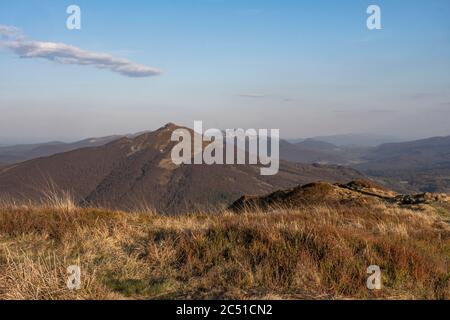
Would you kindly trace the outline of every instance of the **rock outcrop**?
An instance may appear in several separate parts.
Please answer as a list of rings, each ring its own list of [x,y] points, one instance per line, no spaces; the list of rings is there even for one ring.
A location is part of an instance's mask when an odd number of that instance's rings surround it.
[[[380,203],[392,204],[401,206],[407,205],[430,204],[436,202],[449,202],[449,197],[444,194],[434,194],[430,193],[411,195],[400,195],[393,191],[387,189],[369,180],[356,180],[345,184],[322,182],[311,183],[286,190],[277,191],[266,196],[243,196],[232,204],[229,209],[233,211],[264,210],[280,208],[297,208],[316,205],[354,205],[359,206]]]

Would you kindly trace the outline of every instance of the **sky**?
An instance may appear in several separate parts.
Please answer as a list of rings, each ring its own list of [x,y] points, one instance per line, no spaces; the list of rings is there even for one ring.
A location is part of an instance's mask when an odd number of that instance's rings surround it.
[[[71,141],[83,138],[154,130],[169,122],[192,127],[194,120],[203,120],[205,128],[278,128],[284,138],[294,138],[353,133],[375,133],[410,139],[450,134],[450,0],[347,0],[152,0],[112,1],[90,0],[1,0],[0,8],[0,144],[56,140]],[[366,25],[368,5],[377,4],[381,10],[382,30],[369,30]],[[68,5],[78,5],[81,9],[81,30],[69,30],[66,26]]]

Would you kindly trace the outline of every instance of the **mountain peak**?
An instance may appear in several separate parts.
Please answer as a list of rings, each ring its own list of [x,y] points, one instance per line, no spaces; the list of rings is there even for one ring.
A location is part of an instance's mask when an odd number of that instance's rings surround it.
[[[155,131],[166,130],[175,130],[180,128],[182,127],[174,123],[170,122],[166,124],[162,127]]]

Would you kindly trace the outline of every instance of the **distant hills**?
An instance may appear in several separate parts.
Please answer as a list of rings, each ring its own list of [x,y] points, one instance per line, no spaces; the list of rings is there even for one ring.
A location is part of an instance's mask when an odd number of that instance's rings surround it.
[[[284,160],[303,163],[322,163],[345,164],[347,160],[345,155],[340,148],[328,143],[309,139],[302,142],[296,143],[290,143],[284,140],[280,141],[280,155]]]
[[[70,191],[75,197],[76,202],[80,204],[128,210],[145,206],[167,213],[176,213],[194,209],[205,210],[222,206],[227,206],[243,194],[262,194],[319,180],[342,182],[363,177],[360,173],[354,169],[331,165],[304,164],[281,161],[279,174],[272,176],[261,176],[259,166],[243,165],[174,165],[169,155],[175,143],[170,141],[171,134],[178,126],[170,124],[155,131],[142,134],[135,137],[123,137],[101,146],[83,148],[46,157],[39,158],[8,166],[0,169],[0,195],[21,200],[39,200],[47,190],[52,188]]]
[[[81,148],[99,146],[115,140],[122,136],[115,135],[111,136],[96,138],[91,138],[71,143],[66,143],[57,141],[53,142],[20,145],[4,146],[0,147],[0,164],[15,163],[41,157],[44,157]]]
[[[382,183],[389,185],[399,191],[407,191],[416,190],[432,192],[450,192],[450,136],[446,137],[438,137],[408,142],[385,144],[369,150],[363,157],[363,161],[354,167],[375,178]]]
[[[390,143],[374,147],[341,146],[339,147],[327,142],[318,141],[310,139],[297,143],[284,142],[280,144],[280,154],[282,158],[294,162],[332,164],[342,165],[354,168],[374,179],[380,183],[397,191],[406,193],[411,192],[450,192],[450,136],[448,137],[437,137],[408,142]]]
[[[337,146],[330,143],[311,139],[307,139],[300,142],[292,143],[284,140],[280,142],[280,156],[282,159],[294,162],[307,163],[311,163],[332,164],[349,166],[362,161],[362,158],[370,148],[369,147],[343,146]]]
[[[450,136],[446,137],[437,137],[426,139],[400,143],[395,143],[385,144],[369,150],[363,158],[369,161],[362,166],[373,169],[383,168],[387,165],[394,170],[402,169],[406,167],[423,169],[428,168],[433,168],[440,165],[446,167],[450,162]]]
[[[402,142],[402,140],[398,138],[390,136],[385,135],[367,134],[340,134],[342,135],[318,136],[310,138],[310,140],[320,141],[329,143],[339,147],[351,147],[349,146],[358,147],[375,147],[387,143]],[[295,139],[289,142],[296,143],[304,141],[304,139]]]
[[[450,192],[450,137],[438,137],[414,141],[383,144],[372,148],[366,145],[371,142],[381,141],[389,137],[366,135],[351,135],[333,136],[325,141],[306,139],[298,142],[280,141],[280,156],[283,161],[279,175],[269,178],[260,176],[257,172],[258,168],[250,166],[190,166],[174,168],[169,160],[170,133],[176,126],[170,125],[156,131],[124,136],[118,135],[87,139],[73,143],[52,142],[37,144],[0,147],[0,192],[16,195],[21,194],[37,198],[40,194],[30,190],[30,186],[42,184],[45,176],[54,178],[59,186],[72,189],[78,196],[76,200],[114,206],[131,206],[141,197],[152,206],[157,202],[163,210],[174,211],[199,205],[204,209],[205,205],[225,204],[244,194],[260,194],[318,180],[347,181],[362,175],[369,177],[381,184],[402,193],[421,192]],[[136,145],[144,145],[139,151],[127,156]],[[204,194],[199,198],[194,195],[200,192]],[[167,133],[155,139],[162,131]],[[206,199],[212,199],[210,204],[205,203]],[[356,146],[358,141],[366,146]],[[328,141],[336,141],[337,145]]]

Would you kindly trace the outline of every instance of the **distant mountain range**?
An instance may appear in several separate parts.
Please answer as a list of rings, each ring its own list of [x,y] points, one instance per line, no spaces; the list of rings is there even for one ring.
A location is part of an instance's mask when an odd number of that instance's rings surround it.
[[[57,141],[40,143],[11,145],[0,146],[0,166],[3,165],[16,163],[37,158],[50,156],[56,154],[83,148],[101,146],[124,137],[132,138],[150,131],[143,131],[137,133],[122,135],[113,135],[101,137],[93,137],[74,142],[69,143]]]
[[[15,163],[24,161],[36,158],[49,156],[55,154],[65,152],[82,148],[99,146],[115,140],[122,136],[114,135],[116,136],[110,136],[98,138],[91,138],[71,143],[66,143],[57,141],[44,143],[30,144],[6,146],[0,147],[0,164]]]
[[[313,137],[309,139],[312,140],[325,142],[341,147],[375,147],[387,143],[401,142],[405,141],[398,138],[390,136],[383,135],[369,134],[340,134],[342,135],[319,136]],[[289,142],[296,143],[301,142],[306,139],[294,139]]]
[[[38,189],[50,176],[61,188],[73,190],[77,195],[77,201],[101,203],[106,206],[131,207],[141,198],[150,205],[171,212],[199,205],[203,210],[206,205],[226,204],[243,194],[260,194],[318,180],[347,181],[364,175],[387,187],[403,193],[420,192],[450,192],[450,137],[439,137],[408,142],[390,143],[374,147],[364,147],[344,145],[338,146],[326,141],[307,139],[295,143],[280,140],[280,156],[283,161],[279,175],[272,177],[261,177],[254,166],[191,166],[173,167],[170,161],[170,132],[177,127],[171,124],[156,131],[124,136],[119,135],[87,139],[73,143],[52,142],[41,144],[0,147],[0,182],[0,192],[16,197],[21,194],[36,199],[41,195],[31,189]],[[139,145],[139,152],[130,152]]]
[[[369,150],[363,157],[363,161],[355,167],[378,180],[380,182],[389,185],[397,190],[407,192],[407,191],[416,190],[432,192],[450,192],[450,136],[445,137],[438,137],[408,142],[385,144]]]
[[[0,171],[0,195],[19,200],[39,200],[49,187],[69,191],[74,195],[77,203],[119,209],[134,209],[145,206],[167,213],[176,213],[188,210],[215,208],[219,206],[227,206],[243,194],[262,194],[319,180],[342,182],[364,177],[354,169],[331,165],[303,164],[281,161],[279,174],[272,176],[261,176],[259,166],[243,165],[186,165],[176,166],[171,159],[171,151],[175,143],[170,140],[173,131],[177,126],[170,124],[160,129],[133,137],[121,137],[101,146],[83,148],[46,157],[39,158],[4,167]]]
[[[307,139],[301,142],[293,143],[284,140],[280,141],[280,157],[285,160],[295,162],[306,163],[310,163],[333,164],[350,166],[351,165],[360,162],[362,157],[370,148],[366,147],[345,147],[343,146],[339,147],[330,143],[311,139]]]
[[[338,147],[332,144],[322,142],[311,139],[298,143],[281,143],[280,148],[280,154],[282,158],[295,162],[337,164],[354,168],[382,184],[400,192],[450,192],[450,136],[446,137],[437,137],[415,141],[383,144],[376,147]]]

